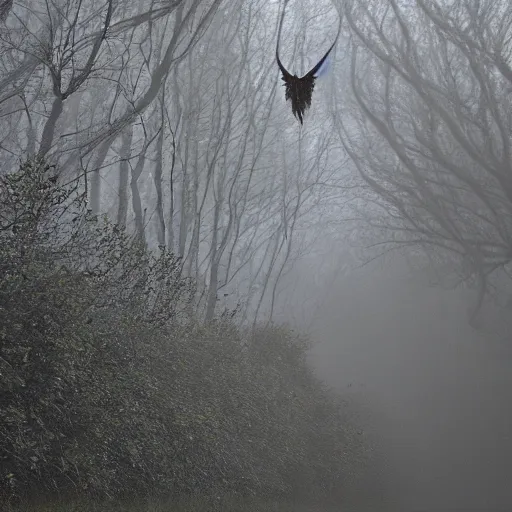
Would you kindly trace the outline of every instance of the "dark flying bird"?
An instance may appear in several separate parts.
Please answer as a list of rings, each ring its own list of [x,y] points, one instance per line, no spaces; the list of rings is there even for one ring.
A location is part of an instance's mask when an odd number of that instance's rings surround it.
[[[285,97],[286,101],[291,100],[293,115],[299,119],[302,126],[305,111],[311,106],[312,98],[315,82],[319,72],[335,45],[339,36],[341,28],[341,18],[339,29],[334,42],[326,53],[318,63],[306,74],[302,77],[289,73],[283,65],[279,57],[279,44],[286,6],[289,0],[287,0],[283,9],[278,32],[276,51],[276,60],[282,74],[282,78],[285,88]]]

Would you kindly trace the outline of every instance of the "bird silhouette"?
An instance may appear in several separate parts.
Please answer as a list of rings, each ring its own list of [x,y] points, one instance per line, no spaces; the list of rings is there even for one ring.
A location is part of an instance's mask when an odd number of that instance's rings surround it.
[[[303,77],[299,77],[288,72],[282,63],[279,56],[279,44],[286,6],[289,0],[287,0],[284,6],[280,22],[278,33],[276,49],[276,57],[277,63],[282,74],[282,78],[285,88],[285,97],[286,101],[290,100],[294,117],[298,119],[302,126],[305,111],[311,107],[313,90],[315,86],[315,81],[322,66],[325,62],[335,45],[339,36],[341,25],[341,18],[337,36],[334,42],[319,62],[307,73]]]

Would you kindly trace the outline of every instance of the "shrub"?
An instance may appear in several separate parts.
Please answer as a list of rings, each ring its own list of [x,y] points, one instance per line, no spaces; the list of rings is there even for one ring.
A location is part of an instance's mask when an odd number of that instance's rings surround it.
[[[292,494],[325,495],[338,488],[364,452],[354,443],[339,400],[314,377],[306,361],[308,341],[282,325],[244,331],[226,316],[205,324],[187,314],[194,302],[194,284],[182,276],[180,261],[163,249],[155,255],[105,218],[92,217],[78,188],[59,184],[52,167],[38,160],[24,163],[16,173],[0,177],[0,488],[5,498],[63,495],[121,498],[152,496],[186,496],[200,494],[287,496]]]

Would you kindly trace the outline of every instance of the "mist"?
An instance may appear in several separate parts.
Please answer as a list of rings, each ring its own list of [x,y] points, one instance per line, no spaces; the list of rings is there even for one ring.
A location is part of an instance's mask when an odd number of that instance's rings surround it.
[[[348,393],[365,411],[364,428],[373,440],[375,452],[374,465],[367,482],[355,491],[356,503],[354,510],[359,510],[358,497],[369,510],[508,511],[512,502],[512,492],[508,483],[512,468],[512,372],[510,338],[477,331],[468,325],[467,316],[468,294],[460,291],[440,290],[395,264],[362,269],[349,277],[339,278],[311,327],[317,342],[310,354],[319,375],[343,393]],[[375,497],[366,504],[368,494]]]
[[[79,511],[94,512],[204,512],[465,511],[494,512],[512,509],[512,178],[512,3],[508,0],[139,0],[0,0],[0,505],[10,512]],[[316,76],[307,74],[325,56]]]

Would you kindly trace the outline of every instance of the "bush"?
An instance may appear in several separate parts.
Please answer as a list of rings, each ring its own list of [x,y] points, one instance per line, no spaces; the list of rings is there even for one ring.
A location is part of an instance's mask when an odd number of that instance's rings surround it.
[[[325,495],[340,487],[346,475],[363,455],[345,421],[340,401],[316,380],[306,362],[307,341],[285,327],[273,326],[246,332],[224,317],[206,325],[189,315],[195,297],[194,284],[182,276],[180,261],[163,249],[155,256],[113,224],[91,215],[78,188],[60,185],[51,167],[39,160],[23,164],[18,172],[0,177],[0,450],[1,492],[6,499],[66,495],[124,499],[148,496],[183,496],[201,494],[287,496],[292,494]]]

